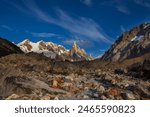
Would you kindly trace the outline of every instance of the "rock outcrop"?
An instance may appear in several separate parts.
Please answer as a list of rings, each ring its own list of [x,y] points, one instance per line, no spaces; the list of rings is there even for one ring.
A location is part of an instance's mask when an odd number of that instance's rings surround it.
[[[19,47],[18,47],[14,44],[7,40],[2,38],[0,38],[0,57],[4,56],[15,53],[23,53]]]
[[[144,23],[140,25],[136,27],[135,27],[131,30],[124,33],[122,35],[112,46],[102,57],[102,60],[109,61],[114,61],[114,62],[118,61],[122,61],[126,59],[129,59],[141,56],[150,52],[150,23]]]

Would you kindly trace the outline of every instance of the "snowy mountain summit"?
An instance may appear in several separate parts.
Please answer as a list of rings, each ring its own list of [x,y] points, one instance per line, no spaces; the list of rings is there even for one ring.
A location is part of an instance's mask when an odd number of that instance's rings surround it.
[[[28,39],[25,39],[25,40],[18,44],[18,45],[22,51],[26,53],[33,52],[38,53],[42,53],[47,57],[51,58],[52,59],[59,59],[64,60],[75,61],[88,60],[92,60],[92,57],[86,54],[86,53],[82,48],[81,50],[75,41],[74,44],[72,48],[73,49],[68,50],[64,47],[60,45],[55,44],[51,42],[37,41],[39,42],[33,42]]]

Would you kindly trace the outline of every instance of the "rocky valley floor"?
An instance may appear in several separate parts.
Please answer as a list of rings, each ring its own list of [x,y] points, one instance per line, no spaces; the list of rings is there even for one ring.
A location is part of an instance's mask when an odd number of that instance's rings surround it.
[[[76,63],[65,62],[50,60],[44,56],[31,53],[33,54],[14,54],[10,55],[0,58],[0,98],[8,100],[13,99],[30,100],[28,99],[37,100],[51,100],[56,99],[54,100],[60,99],[58,100],[78,99],[83,100],[87,99],[94,100],[105,100],[109,99],[112,100],[116,99],[119,100],[123,99],[127,100],[140,99],[150,99],[150,83],[149,79],[137,78],[132,75],[125,75],[121,70],[116,71],[111,69],[104,64],[98,67],[91,66],[91,65],[83,62],[79,64],[78,62]]]

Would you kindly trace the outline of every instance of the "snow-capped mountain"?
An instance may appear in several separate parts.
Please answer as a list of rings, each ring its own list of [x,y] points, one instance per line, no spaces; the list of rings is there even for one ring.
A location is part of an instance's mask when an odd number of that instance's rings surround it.
[[[60,55],[65,53],[69,50],[66,50],[63,46],[54,44],[55,43],[50,42],[46,42],[42,41],[36,42],[36,43],[31,41],[28,39],[25,40],[17,45],[22,49],[20,50],[24,51],[26,53],[32,52],[39,53],[43,53],[44,55],[53,59],[55,59],[57,55]]]
[[[119,38],[112,46],[102,57],[103,60],[110,61],[121,61],[127,59],[138,57],[148,53],[150,53],[150,23],[144,23],[140,25],[135,27],[129,31],[126,32],[122,34]]]
[[[42,53],[46,56],[52,59],[54,59],[58,58],[62,60],[76,61],[85,60],[90,60],[93,58],[89,56],[88,56],[84,50],[79,48],[77,44],[75,42],[71,50],[68,50],[64,47],[60,45],[55,44],[51,42],[47,42],[41,41],[37,42],[33,42],[28,39],[27,39],[22,42],[18,44],[18,45],[22,51],[24,51],[26,53],[33,52],[38,53]]]

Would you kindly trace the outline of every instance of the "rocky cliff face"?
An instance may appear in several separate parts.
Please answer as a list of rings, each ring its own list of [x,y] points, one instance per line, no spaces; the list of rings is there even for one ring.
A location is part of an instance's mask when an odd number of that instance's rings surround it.
[[[121,35],[123,36],[119,37],[119,38],[112,46],[102,57],[103,60],[110,61],[121,61],[127,59],[138,57],[150,52],[150,23],[144,23],[140,25],[136,27],[135,27],[129,31],[126,32]]]
[[[71,50],[68,50],[64,47],[60,45],[55,44],[51,42],[47,42],[41,41],[35,43],[30,41],[30,40],[27,39],[17,45],[22,49],[20,50],[24,51],[26,53],[33,52],[38,53],[42,53],[47,57],[51,58],[52,59],[56,59],[65,60],[74,61],[89,60],[93,60],[91,59],[93,58],[88,55],[86,53],[83,49],[80,49],[78,45],[75,42]]]
[[[0,57],[4,56],[15,53],[23,53],[19,47],[18,47],[14,44],[5,39],[1,38],[0,39]]]

